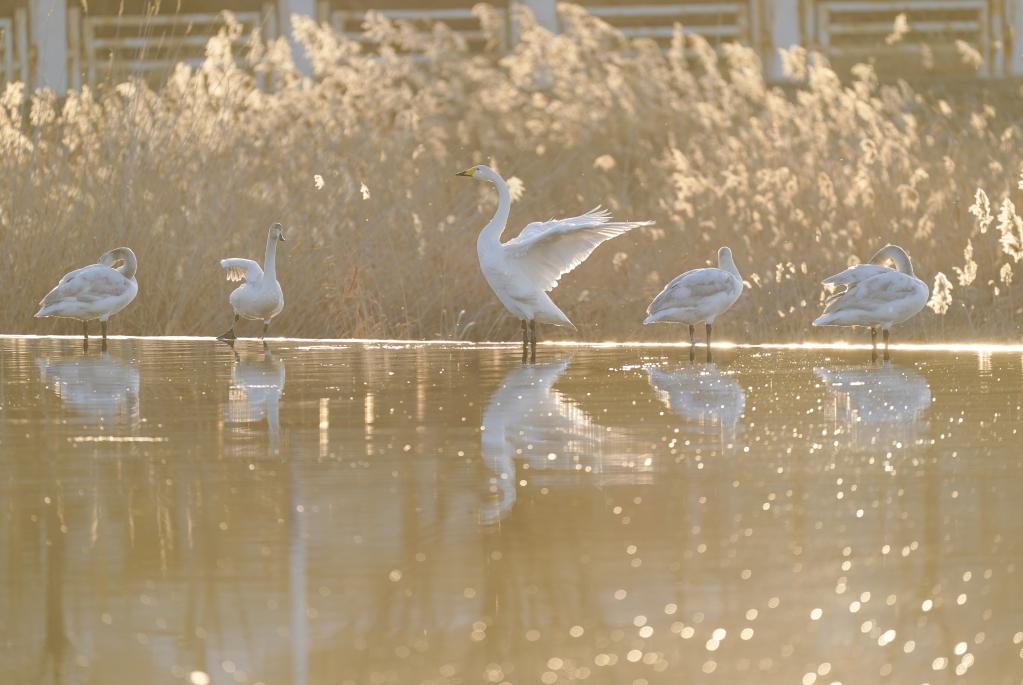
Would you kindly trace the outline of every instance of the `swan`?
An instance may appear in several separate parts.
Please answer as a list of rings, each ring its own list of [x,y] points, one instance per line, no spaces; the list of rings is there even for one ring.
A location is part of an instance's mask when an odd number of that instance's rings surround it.
[[[499,174],[486,165],[477,165],[455,174],[494,184],[497,188],[499,200],[495,214],[478,236],[477,249],[481,271],[499,300],[512,315],[521,320],[523,336],[523,361],[526,357],[527,347],[531,347],[531,358],[535,362],[536,322],[547,323],[577,329],[546,293],[556,287],[561,277],[581,264],[601,243],[637,227],[652,225],[652,221],[632,222],[611,222],[609,212],[599,206],[580,216],[569,218],[529,223],[517,237],[502,243],[500,239],[508,220],[511,203],[509,187]]]
[[[877,349],[877,328],[881,328],[885,345],[884,354],[887,360],[889,353],[890,327],[914,316],[924,308],[929,298],[929,287],[915,276],[910,258],[903,248],[890,244],[882,248],[865,264],[856,265],[822,281],[827,289],[840,289],[828,299],[823,314],[813,322],[813,326],[866,326],[870,328],[874,355]],[[895,270],[884,265],[889,261],[895,264]]]
[[[102,349],[107,349],[107,324],[109,317],[119,312],[134,300],[139,289],[135,276],[137,269],[137,258],[129,247],[119,247],[102,254],[97,263],[69,272],[59,282],[40,302],[40,309],[35,313],[36,318],[51,316],[78,319],[83,324],[83,348],[88,350],[88,321],[100,319],[103,339]]]
[[[284,304],[283,292],[276,276],[276,254],[278,241],[286,241],[281,223],[273,223],[268,232],[263,269],[255,261],[242,258],[221,259],[220,265],[227,271],[227,280],[232,282],[245,281],[231,293],[229,300],[234,312],[234,319],[231,328],[217,339],[232,345],[236,339],[235,328],[240,318],[264,321],[262,340],[269,330],[271,319],[282,311]]]
[[[709,360],[711,352],[712,327],[716,318],[731,307],[739,298],[743,289],[742,278],[734,262],[730,247],[721,247],[718,251],[718,267],[701,268],[688,271],[672,280],[654,299],[647,309],[648,316],[643,323],[648,324],[660,322],[681,322],[689,325],[690,341],[690,358],[694,356],[695,340],[695,325],[701,322],[706,323],[707,355]]]

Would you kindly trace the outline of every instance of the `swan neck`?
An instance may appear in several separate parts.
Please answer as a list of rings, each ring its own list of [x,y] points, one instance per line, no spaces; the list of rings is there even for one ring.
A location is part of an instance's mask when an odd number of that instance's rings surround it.
[[[880,250],[871,261],[873,264],[881,264],[888,259],[895,264],[896,270],[911,276],[915,276],[910,258],[906,251],[900,247],[893,245],[888,245]]]
[[[730,253],[719,257],[719,268],[733,275],[741,281],[742,279],[741,275],[738,270]]]
[[[124,251],[118,255],[124,262],[115,269],[128,279],[133,279],[137,271],[137,260],[134,254],[129,251]]]
[[[272,235],[268,235],[263,268],[264,272],[264,276],[271,280],[276,280],[276,258],[277,242]]]
[[[478,241],[478,245],[499,244],[501,235],[506,227],[510,211],[511,199],[508,186],[504,179],[498,176],[494,181],[498,194],[498,204],[494,216],[481,232]]]

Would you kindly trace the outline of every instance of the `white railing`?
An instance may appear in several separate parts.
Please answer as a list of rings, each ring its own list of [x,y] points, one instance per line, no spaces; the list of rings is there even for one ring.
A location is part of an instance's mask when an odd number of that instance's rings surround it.
[[[385,7],[373,11],[392,21],[410,23],[420,28],[437,23],[445,24],[468,43],[470,47],[483,47],[489,38],[481,28],[478,18],[470,7],[413,8],[389,8]],[[350,39],[365,42],[369,42],[363,31],[367,10],[354,10],[333,8],[329,2],[319,2],[318,7],[318,16],[321,21],[325,21],[336,30]],[[503,28],[497,48],[502,50],[507,49],[510,41],[510,13],[506,7],[494,7],[501,20]]]
[[[0,65],[0,83],[7,83],[18,81],[29,83],[27,52],[27,30],[26,11],[20,8],[15,10],[12,17],[0,17],[0,55],[2,55],[2,65]]]
[[[913,71],[922,66],[925,53],[930,53],[930,59],[962,62],[955,42],[959,39],[978,51],[984,61],[978,72],[983,76],[1001,75],[1004,65],[1004,29],[1000,13],[993,8],[991,0],[817,0],[814,9],[815,15],[814,30],[816,41],[824,53],[832,58],[857,60],[902,58],[898,65],[902,70]],[[899,38],[894,35],[895,19],[901,14],[906,16],[909,31]],[[907,62],[906,57],[912,57],[915,61]]]
[[[590,13],[610,23],[630,37],[644,37],[667,43],[678,24],[688,33],[703,35],[715,46],[734,41],[748,45],[762,55],[769,78],[784,79],[777,51],[799,43],[824,51],[840,68],[852,61],[873,61],[898,73],[910,73],[931,60],[934,73],[949,74],[970,60],[957,53],[964,42],[979,54],[984,64],[974,72],[981,77],[1023,76],[1023,0],[579,0]],[[51,80],[60,90],[60,71],[66,68],[68,87],[136,74],[158,81],[179,61],[197,65],[203,59],[205,45],[224,23],[220,13],[102,16],[88,15],[77,2],[69,4],[65,18],[40,12],[31,16],[34,33],[50,35],[67,30],[67,48],[41,52],[30,49],[27,11],[23,8],[0,20],[0,80],[34,80],[38,71],[59,76]],[[363,0],[383,16],[423,28],[440,21],[478,50],[487,41],[478,18],[467,5],[474,0],[427,0],[387,0]],[[348,0],[318,0],[295,4],[354,40],[369,42],[363,31],[367,10],[344,9],[340,5]],[[234,14],[245,27],[244,38],[258,25],[266,38],[279,36],[278,12],[291,12],[293,4],[276,0],[254,0],[253,10]],[[521,2],[529,5],[551,31],[558,29],[553,0],[496,0],[498,16],[503,25],[497,50],[510,49],[514,34],[509,7]],[[897,40],[884,40],[893,33],[896,16],[906,14],[909,31]]]
[[[664,4],[649,4],[622,2],[612,5],[590,5],[583,0],[582,4],[591,15],[598,17],[615,27],[627,36],[637,38],[648,38],[665,41],[672,37],[675,24],[681,24],[685,33],[698,34],[713,44],[737,42],[752,46],[755,42],[756,2],[743,1],[737,2],[687,2]]]
[[[83,74],[87,83],[93,84],[108,78],[121,79],[131,75],[145,78],[165,76],[178,62],[197,66],[203,60],[207,43],[226,23],[221,13],[200,13],[156,15],[82,16],[76,6],[69,9],[69,59],[71,63],[72,87],[77,87],[78,74]],[[265,4],[262,11],[232,12],[233,17],[244,28],[236,44],[240,46],[246,41],[254,28],[259,27],[264,38],[274,38],[277,34],[275,4]]]

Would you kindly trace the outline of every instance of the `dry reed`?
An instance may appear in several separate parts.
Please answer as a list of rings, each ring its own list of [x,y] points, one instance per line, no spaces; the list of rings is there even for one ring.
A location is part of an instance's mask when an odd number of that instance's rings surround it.
[[[72,93],[64,100],[9,84],[0,102],[0,278],[9,296],[0,312],[0,330],[8,332],[76,332],[69,322],[33,320],[34,304],[62,274],[118,244],[130,245],[140,257],[140,297],[115,321],[113,331],[140,334],[217,334],[227,327],[229,285],[216,262],[227,255],[261,258],[267,226],[278,219],[291,229],[278,261],[287,304],[273,332],[297,336],[378,336],[420,338],[514,339],[518,332],[478,273],[474,239],[495,205],[492,190],[451,176],[472,163],[486,162],[524,182],[524,192],[513,208],[508,236],[530,220],[576,213],[603,202],[621,219],[656,219],[657,226],[611,241],[561,284],[553,296],[588,339],[670,338],[682,331],[640,326],[648,300],[676,273],[708,263],[719,245],[730,245],[750,288],[718,327],[725,339],[826,339],[844,334],[809,329],[821,301],[819,280],[891,241],[909,249],[921,278],[941,286],[929,309],[904,327],[899,339],[1005,339],[1017,336],[1023,224],[1015,209],[1021,127],[993,105],[917,91],[905,83],[884,84],[863,64],[844,82],[820,57],[796,48],[785,55],[792,86],[766,85],[755,53],[735,45],[716,53],[704,40],[678,33],[667,51],[648,41],[628,39],[576,6],[561,6],[564,33],[552,36],[522,13],[519,41],[510,52],[470,52],[458,36],[440,26],[426,33],[375,16],[370,22],[372,49],[308,22],[296,27],[314,66],[311,77],[298,74],[284,40],[266,43],[254,34],[244,55],[231,54],[232,22],[210,43],[200,68],[179,67],[159,91],[135,82]],[[493,10],[479,6],[485,28],[502,31]]]

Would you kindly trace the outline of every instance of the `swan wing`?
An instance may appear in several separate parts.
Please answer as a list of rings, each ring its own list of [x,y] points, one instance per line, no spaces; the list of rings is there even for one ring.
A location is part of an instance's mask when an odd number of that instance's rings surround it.
[[[63,277],[56,287],[47,294],[40,302],[40,306],[44,307],[71,300],[85,304],[90,304],[104,298],[122,296],[129,287],[129,281],[121,274],[108,266],[95,264],[71,272]]]
[[[64,275],[60,280],[58,284],[59,285],[63,284],[75,278],[84,272],[89,270],[98,265],[98,264],[91,265],[74,270]]]
[[[721,269],[711,267],[688,271],[669,282],[650,304],[647,310],[648,316],[663,310],[690,307],[717,296],[730,294],[741,289],[742,285],[739,279]]]
[[[650,225],[654,222],[612,222],[608,211],[597,207],[583,215],[564,219],[554,219],[544,222],[534,222],[527,225],[517,237],[503,244],[504,253],[512,259],[530,280],[549,291],[555,287],[562,276],[581,264],[601,243],[637,227]]]
[[[221,260],[220,264],[227,272],[227,280],[232,282],[243,281],[250,283],[258,282],[262,278],[263,274],[262,269],[258,263],[252,260],[240,258],[231,258]]]
[[[894,271],[888,267],[869,263],[864,264],[860,264],[850,267],[839,273],[831,276],[822,281],[823,285],[832,287],[847,286],[851,286],[878,275]]]
[[[879,308],[917,294],[919,290],[919,280],[891,269],[886,269],[887,273],[882,273],[866,279],[854,285],[844,292],[829,299],[823,313],[829,314],[852,309],[862,309],[867,310]]]

